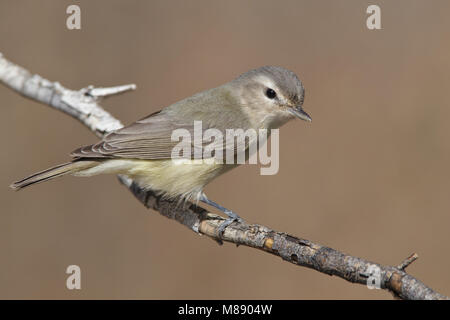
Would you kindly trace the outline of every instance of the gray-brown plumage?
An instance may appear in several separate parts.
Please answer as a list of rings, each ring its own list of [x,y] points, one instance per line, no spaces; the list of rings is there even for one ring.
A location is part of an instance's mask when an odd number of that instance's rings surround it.
[[[98,143],[80,148],[72,152],[73,161],[35,174],[12,184],[12,188],[17,189],[65,175],[90,176],[103,173],[124,174],[130,176],[144,188],[154,190],[169,198],[179,198],[187,200],[199,200],[203,194],[203,189],[212,179],[236,166],[222,163],[174,165],[171,160],[172,150],[178,142],[171,140],[173,130],[182,128],[188,130],[193,136],[194,120],[202,121],[203,131],[210,128],[215,128],[223,132],[227,129],[273,129],[296,117],[306,120],[310,120],[309,116],[302,110],[304,95],[303,85],[294,73],[283,68],[267,66],[247,72],[230,82],[216,88],[199,93],[171,105],[132,124],[107,135]],[[233,146],[223,145],[223,152],[236,152]]]

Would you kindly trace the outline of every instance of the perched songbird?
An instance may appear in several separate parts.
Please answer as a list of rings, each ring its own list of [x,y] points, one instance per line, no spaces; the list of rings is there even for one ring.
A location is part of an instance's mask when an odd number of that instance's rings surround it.
[[[114,132],[108,134],[98,143],[80,148],[71,153],[72,161],[34,174],[11,185],[13,189],[19,189],[64,175],[71,174],[75,176],[91,176],[104,173],[128,175],[144,189],[151,189],[165,198],[176,199],[183,201],[202,201],[219,209],[229,216],[220,229],[221,234],[231,222],[240,218],[233,212],[224,208],[206,197],[203,190],[208,183],[221,174],[237,166],[223,161],[207,161],[200,163],[185,162],[181,164],[173,161],[171,152],[178,142],[173,140],[172,133],[177,129],[184,129],[194,135],[194,121],[201,121],[203,132],[213,127],[224,133],[227,129],[276,129],[291,119],[296,118],[311,121],[307,113],[303,111],[304,88],[301,82],[294,73],[281,67],[265,66],[245,73],[232,81],[218,87],[199,93],[180,101]],[[236,148],[223,144],[223,152],[236,152]]]

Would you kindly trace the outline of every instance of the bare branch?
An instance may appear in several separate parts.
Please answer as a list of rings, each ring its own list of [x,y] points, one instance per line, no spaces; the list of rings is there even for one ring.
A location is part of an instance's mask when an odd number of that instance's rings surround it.
[[[323,273],[337,276],[353,283],[366,284],[373,278],[375,269],[379,287],[391,291],[394,295],[404,299],[447,299],[449,298],[436,292],[417,279],[405,272],[405,268],[418,258],[414,254],[398,266],[385,266],[348,255],[328,247],[256,224],[250,225],[244,222],[234,222],[224,231],[224,241],[255,248],[280,257],[284,260],[300,266],[311,268]],[[127,85],[110,88],[98,88],[90,87],[75,91],[63,87],[57,82],[51,82],[37,75],[31,75],[28,71],[4,58],[0,52],[0,81],[24,96],[43,103],[70,115],[81,122],[100,137],[109,132],[124,127],[121,123],[101,107],[98,103],[98,98],[116,94],[135,89],[135,84]],[[128,177],[119,175],[119,180],[147,207],[158,211],[163,215],[184,225],[197,233],[205,235],[220,242],[217,236],[219,226],[224,221],[222,217],[211,213],[200,207],[193,205],[181,207],[175,203],[160,199],[151,191],[144,191]]]
[[[135,90],[137,85],[133,84],[127,84],[129,85],[125,85],[107,88],[94,88],[93,86],[89,86],[87,89],[85,94],[89,95],[93,97],[106,97],[110,95],[115,95],[131,90]]]
[[[403,271],[410,265],[415,261],[417,260],[419,256],[418,255],[417,253],[414,253],[407,258],[399,265],[396,267],[400,270],[404,270]]]

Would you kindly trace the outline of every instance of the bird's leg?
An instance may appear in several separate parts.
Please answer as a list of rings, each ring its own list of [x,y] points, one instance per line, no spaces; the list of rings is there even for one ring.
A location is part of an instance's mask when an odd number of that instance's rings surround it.
[[[229,217],[219,226],[218,231],[219,238],[221,238],[222,239],[224,231],[232,222],[237,221],[243,221],[243,219],[238,215],[232,211],[228,209],[227,209],[213,201],[208,199],[204,193],[203,193],[200,198],[199,200],[202,202],[214,207],[226,214]]]

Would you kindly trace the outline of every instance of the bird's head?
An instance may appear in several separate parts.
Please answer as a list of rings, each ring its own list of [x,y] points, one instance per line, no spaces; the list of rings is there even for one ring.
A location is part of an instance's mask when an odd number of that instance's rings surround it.
[[[243,74],[233,81],[238,90],[238,96],[243,107],[247,112],[249,118],[262,123],[262,127],[275,128],[280,126],[289,120],[295,118],[299,118],[306,121],[311,121],[311,117],[302,109],[305,93],[304,87],[295,73],[284,68],[271,66],[267,66],[249,71]]]

